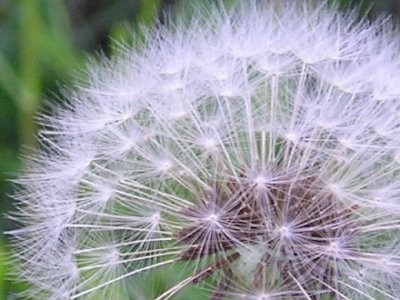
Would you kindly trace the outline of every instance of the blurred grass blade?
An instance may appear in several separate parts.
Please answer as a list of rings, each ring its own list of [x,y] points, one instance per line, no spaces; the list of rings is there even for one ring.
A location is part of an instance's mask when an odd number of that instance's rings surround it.
[[[140,11],[138,16],[136,20],[135,29],[137,36],[138,40],[142,40],[144,39],[143,28],[149,29],[153,27],[155,25],[157,18],[158,14],[162,4],[162,0],[142,0],[141,2]]]
[[[20,94],[16,99],[19,107],[19,115],[20,135],[22,142],[26,145],[34,145],[34,135],[36,131],[36,126],[33,117],[39,104],[41,93],[41,67],[39,62],[40,50],[37,40],[41,38],[42,32],[42,20],[40,15],[39,0],[25,0],[20,2],[19,38],[20,52],[20,75],[21,79]]]
[[[47,67],[45,68],[56,72],[61,76],[65,76],[70,74],[70,70],[78,68],[83,62],[83,58],[78,53],[72,42],[72,32],[67,9],[64,1],[58,0],[47,0],[45,1],[48,14],[48,25],[45,29],[40,40],[40,48],[42,52],[40,56],[42,63]]]
[[[9,62],[7,58],[0,51],[0,84],[3,89],[11,98],[15,99],[19,98],[18,97],[19,77],[12,66]]]

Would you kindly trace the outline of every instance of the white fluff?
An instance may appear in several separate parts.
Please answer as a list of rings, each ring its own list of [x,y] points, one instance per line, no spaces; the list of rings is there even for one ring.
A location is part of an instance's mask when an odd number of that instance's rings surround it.
[[[397,299],[400,291],[400,67],[398,32],[384,19],[375,22],[355,21],[356,13],[342,14],[322,1],[244,1],[230,9],[215,5],[194,9],[191,18],[181,17],[147,36],[148,43],[138,50],[122,46],[116,58],[89,67],[89,83],[65,94],[68,102],[53,115],[39,118],[44,127],[38,136],[44,148],[28,160],[26,169],[17,181],[20,188],[15,197],[19,209],[11,216],[23,225],[12,233],[21,279],[32,284],[32,288],[21,296],[39,299],[140,299],[141,292],[133,288],[140,278],[175,265],[185,265],[186,277],[178,282],[171,278],[171,289],[153,297],[161,300],[179,296],[179,291],[189,284],[206,287],[218,299],[322,299],[327,295],[343,299]],[[259,206],[264,234],[249,242],[238,238],[233,220],[224,218],[234,210],[242,194],[250,191]],[[274,187],[283,187],[281,198],[289,199],[306,179],[316,177],[322,184],[313,195],[316,200],[305,199],[293,218],[294,200],[284,200],[287,206],[276,211],[268,202]],[[194,279],[211,263],[198,254],[198,258],[182,261],[182,253],[196,247],[217,261],[237,252],[243,256],[228,266],[220,267],[204,285]],[[324,224],[333,209],[352,209],[351,217]],[[260,285],[254,284],[254,270],[268,253],[270,261],[264,265],[265,277]],[[227,199],[218,199],[215,184],[226,190],[231,181],[240,183]],[[190,244],[177,238],[182,229],[192,227],[197,229]],[[335,201],[329,209],[317,207],[328,194]],[[222,235],[235,245],[228,249],[218,240]],[[224,278],[231,278],[229,287],[220,288]],[[216,254],[207,252],[213,247],[220,247]],[[318,239],[308,233],[314,230],[318,231]]]

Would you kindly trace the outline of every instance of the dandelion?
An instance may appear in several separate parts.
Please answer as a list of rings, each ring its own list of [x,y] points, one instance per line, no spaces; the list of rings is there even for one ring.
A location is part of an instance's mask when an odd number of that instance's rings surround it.
[[[12,232],[21,279],[33,285],[22,297],[39,299],[178,299],[191,287],[200,288],[204,299],[243,299],[264,300],[289,299],[397,299],[400,292],[400,72],[399,34],[387,18],[373,22],[357,21],[355,12],[341,13],[323,1],[244,1],[229,8],[217,4],[193,9],[191,18],[171,18],[168,24],[146,34],[147,40],[138,51],[122,45],[117,57],[89,67],[89,81],[66,93],[67,104],[53,109],[54,114],[41,116],[39,139],[43,148],[28,160],[26,171],[19,177],[18,208],[12,217],[22,225]]]

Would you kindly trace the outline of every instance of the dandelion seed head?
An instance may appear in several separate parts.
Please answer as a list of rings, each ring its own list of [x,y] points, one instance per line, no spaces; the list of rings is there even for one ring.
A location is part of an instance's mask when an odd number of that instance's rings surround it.
[[[191,8],[191,17],[168,15],[167,24],[145,33],[146,42],[134,49],[123,45],[114,58],[102,60],[88,68],[88,82],[66,92],[64,106],[53,108],[54,114],[38,117],[42,128],[38,136],[42,148],[26,160],[26,167],[17,181],[16,210],[11,216],[21,227],[11,232],[14,242],[19,278],[33,286],[21,297],[37,299],[136,299],[161,278],[156,274],[175,274],[147,297],[159,300],[179,299],[188,285],[198,287],[209,299],[396,299],[400,288],[400,185],[399,56],[397,30],[385,17],[372,22],[358,21],[355,12],[340,12],[326,1],[243,1],[229,8],[220,3]]]

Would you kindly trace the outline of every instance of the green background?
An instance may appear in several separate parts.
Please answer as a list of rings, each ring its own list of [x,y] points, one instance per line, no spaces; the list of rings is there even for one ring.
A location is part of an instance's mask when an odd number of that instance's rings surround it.
[[[23,290],[24,286],[13,282],[7,274],[7,264],[10,251],[6,238],[2,232],[13,228],[13,224],[3,215],[12,208],[12,186],[10,182],[16,175],[21,165],[20,152],[35,146],[35,136],[36,129],[34,116],[40,110],[44,100],[54,98],[59,95],[60,85],[66,85],[73,80],[73,71],[84,70],[87,58],[92,55],[102,53],[108,56],[112,55],[113,44],[120,40],[129,41],[132,33],[141,37],[140,28],[153,26],[157,20],[163,21],[162,11],[180,4],[179,2],[195,2],[200,0],[53,0],[0,0],[0,300],[5,299],[14,292]],[[354,6],[361,7],[360,16],[367,12],[371,18],[384,11],[393,14],[398,18],[400,11],[400,0],[367,0],[361,1],[337,0],[342,6],[342,10]]]

